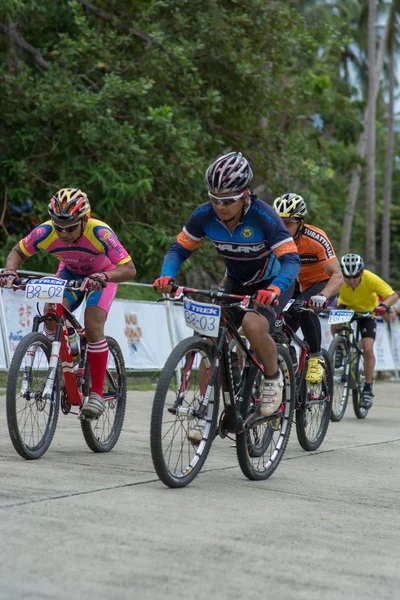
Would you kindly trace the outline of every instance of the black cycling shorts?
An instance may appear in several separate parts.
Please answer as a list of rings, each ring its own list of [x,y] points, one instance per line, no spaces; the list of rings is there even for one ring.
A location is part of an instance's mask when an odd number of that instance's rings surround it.
[[[246,295],[254,295],[258,290],[267,289],[272,280],[266,280],[250,286],[245,286],[238,281],[230,277],[227,277],[224,284],[224,291],[229,294]],[[293,290],[293,286],[279,296],[279,303],[278,307],[258,306],[257,311],[266,318],[269,323],[269,334],[273,333],[275,326],[275,321],[276,315],[280,313],[282,309],[287,303],[292,296]],[[229,310],[233,322],[236,327],[239,328],[246,313],[237,307]]]
[[[375,340],[376,336],[376,329],[377,323],[375,318],[367,317],[358,320],[358,326],[361,333],[361,338],[371,338]]]

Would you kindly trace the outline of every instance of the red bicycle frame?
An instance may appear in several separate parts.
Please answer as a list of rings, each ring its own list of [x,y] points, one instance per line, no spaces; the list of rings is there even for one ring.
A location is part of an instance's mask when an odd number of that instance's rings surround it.
[[[83,381],[84,371],[84,366],[81,366],[75,371],[66,321],[67,317],[80,337],[84,336],[85,332],[76,319],[62,304],[47,304],[47,314],[55,315],[57,324],[60,324],[60,319],[62,319],[62,329],[60,341],[59,357],[61,361],[62,369],[67,393],[68,403],[74,406],[82,406],[83,393],[78,389],[77,376]],[[51,355],[53,357],[53,349]]]

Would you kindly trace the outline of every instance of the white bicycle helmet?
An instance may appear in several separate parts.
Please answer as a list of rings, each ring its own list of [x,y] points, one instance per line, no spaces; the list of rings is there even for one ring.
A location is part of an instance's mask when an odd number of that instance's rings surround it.
[[[350,253],[343,256],[340,260],[340,267],[344,276],[349,278],[358,277],[364,269],[365,267],[363,259],[359,254]]]

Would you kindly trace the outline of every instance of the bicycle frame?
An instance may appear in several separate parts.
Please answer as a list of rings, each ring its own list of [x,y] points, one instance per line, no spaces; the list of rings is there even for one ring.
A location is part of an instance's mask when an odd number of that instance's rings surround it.
[[[73,314],[63,304],[47,304],[47,313],[41,316],[36,315],[33,320],[33,331],[38,332],[40,323],[50,320],[56,323],[55,339],[52,343],[52,348],[49,365],[48,374],[45,387],[43,394],[43,398],[51,398],[52,392],[57,371],[58,360],[61,360],[62,368],[67,394],[67,401],[70,406],[82,406],[83,402],[82,384],[83,384],[86,359],[86,344],[81,345],[81,354],[78,368],[75,372],[68,332],[66,322],[67,319],[75,329],[79,336],[83,339],[85,332]]]
[[[307,342],[299,337],[285,320],[283,315],[279,315],[276,320],[277,322],[281,323],[283,334],[287,337],[287,341],[289,344],[293,342],[300,348],[300,355],[298,364],[298,368],[296,376],[296,398],[297,408],[304,408],[305,402],[309,406],[320,403],[320,397],[311,395],[307,402],[306,399],[301,397],[301,392],[302,382],[305,376],[305,370],[307,358],[310,351]],[[299,310],[310,310],[305,303],[298,305],[296,305]]]
[[[226,432],[237,433],[251,426],[255,426],[263,422],[267,422],[272,418],[276,419],[276,415],[272,417],[258,417],[250,422],[248,418],[245,423],[242,411],[243,396],[239,393],[235,393],[231,356],[229,349],[229,335],[233,338],[246,358],[244,369],[246,376],[252,363],[264,375],[264,369],[262,365],[244,343],[237,329],[226,312],[232,305],[226,307],[222,306],[222,320],[217,338],[209,338],[205,335],[196,333],[193,335],[199,335],[205,339],[211,339],[214,347],[214,354],[211,365],[208,370],[206,380],[202,391],[203,399],[199,409],[195,416],[200,419],[204,418],[209,400],[217,379],[218,372],[220,372],[225,412],[225,417]],[[243,310],[257,312],[247,308],[251,298],[218,292],[210,296],[210,292],[187,288],[178,288],[174,299],[167,299],[171,301],[180,300],[184,292],[202,293],[214,299],[235,299],[243,301],[235,306],[242,306]],[[187,383],[193,366],[194,356],[190,356],[187,360],[174,407],[175,411],[179,407],[181,400],[185,395]]]
[[[349,389],[355,390],[359,387],[356,379],[356,375],[354,371],[355,364],[357,364],[359,359],[363,354],[363,350],[360,348],[361,336],[359,321],[360,319],[370,317],[370,313],[367,314],[353,317],[352,322],[356,321],[356,331],[351,327],[349,323],[344,324],[342,328],[337,331],[337,334],[346,338],[349,346],[349,353],[348,362],[349,368],[348,372],[349,378]]]

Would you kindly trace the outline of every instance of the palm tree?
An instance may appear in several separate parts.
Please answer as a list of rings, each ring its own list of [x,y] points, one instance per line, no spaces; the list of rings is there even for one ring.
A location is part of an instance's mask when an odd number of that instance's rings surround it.
[[[383,210],[381,252],[381,265],[382,277],[387,281],[390,276],[390,213],[392,186],[393,163],[394,143],[394,126],[395,66],[398,24],[398,16],[396,4],[396,0],[392,0],[390,14],[390,23],[388,43],[389,61],[388,72],[389,70],[389,93],[388,116],[388,128],[387,143],[385,161],[384,205]],[[397,0],[398,5],[400,0]]]
[[[349,251],[352,227],[359,188],[362,168],[360,164],[354,168],[352,173],[348,191],[348,195],[343,222],[342,233],[339,249],[341,255]],[[383,70],[384,59],[387,43],[390,20],[390,10],[387,16],[382,34],[380,38],[375,72],[375,78],[377,85],[374,86],[374,103],[376,103],[379,88],[379,84]],[[367,145],[367,128],[360,135],[357,147],[358,154],[361,161],[365,156]],[[369,104],[367,106],[364,113],[364,122],[366,123],[368,119]]]
[[[369,0],[368,29],[368,95],[367,118],[367,162],[366,185],[366,251],[365,256],[367,265],[371,270],[375,270],[376,256],[375,214],[375,154],[376,132],[376,91],[377,86],[376,69],[376,4],[377,0]]]

